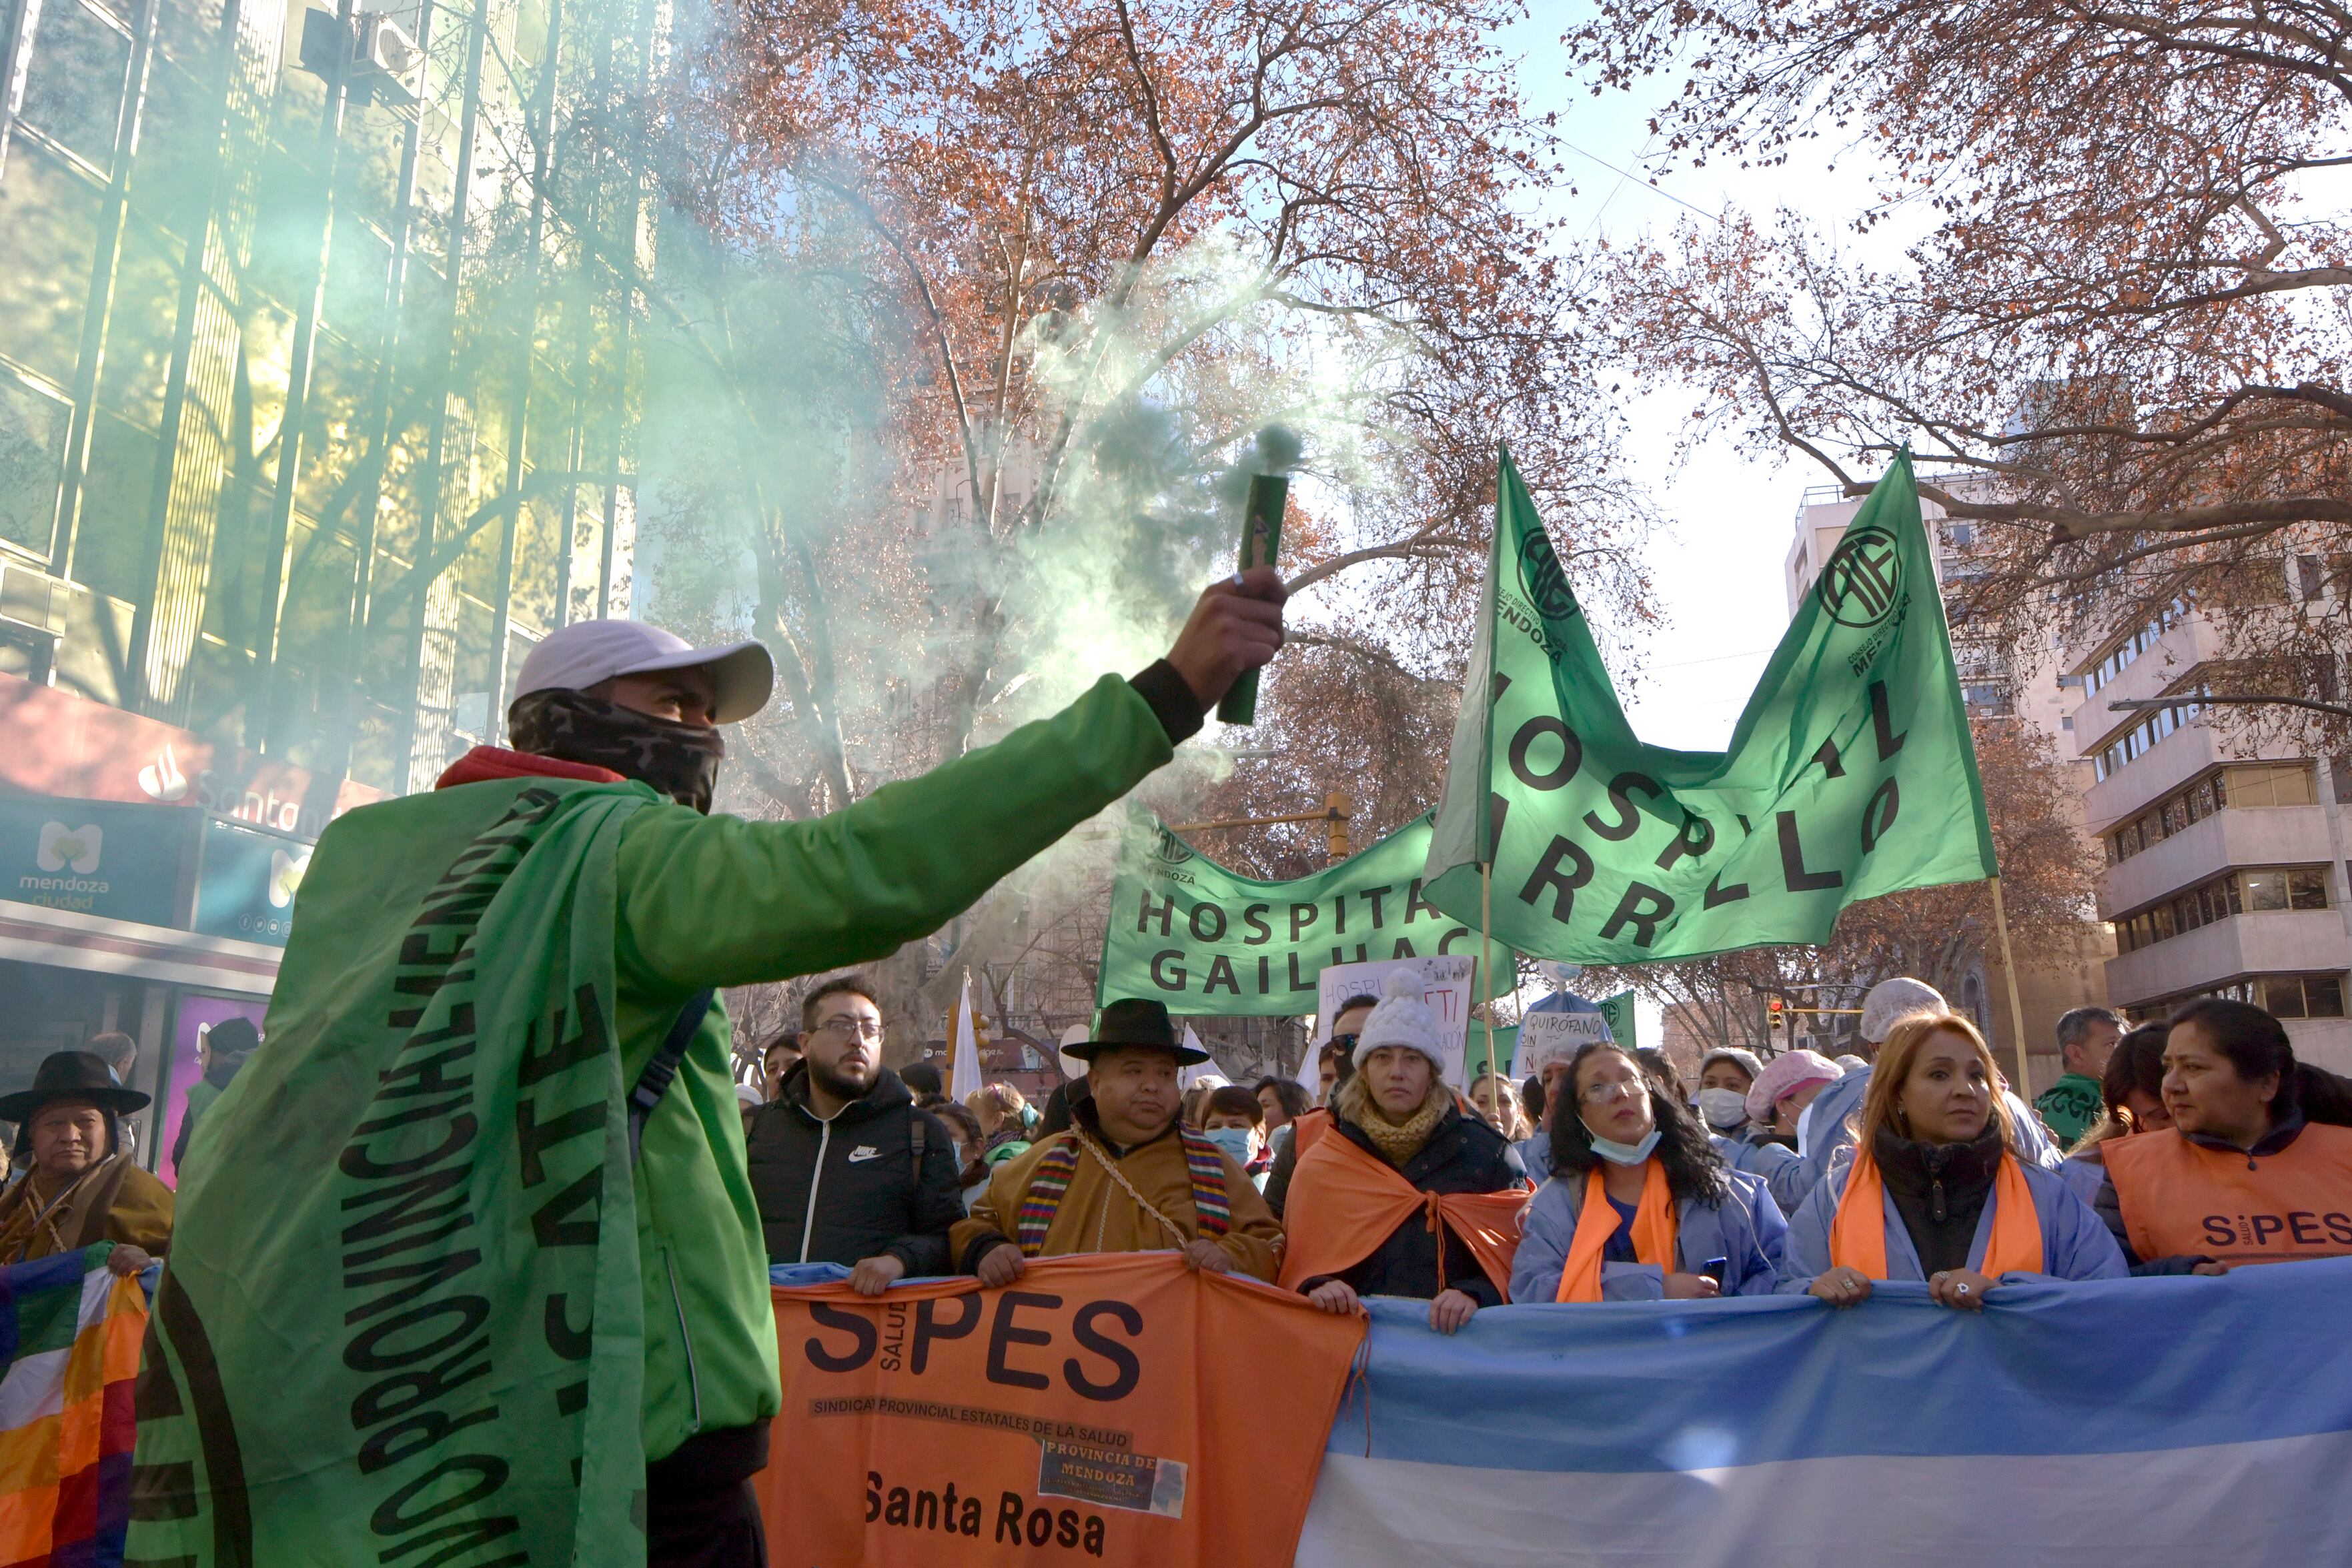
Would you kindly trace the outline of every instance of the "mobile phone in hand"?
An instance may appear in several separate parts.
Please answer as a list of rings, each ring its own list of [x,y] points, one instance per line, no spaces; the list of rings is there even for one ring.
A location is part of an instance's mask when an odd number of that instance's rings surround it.
[[[1719,1257],[1707,1260],[1699,1272],[1712,1280],[1720,1287],[1724,1282],[1728,1265],[1728,1257]]]

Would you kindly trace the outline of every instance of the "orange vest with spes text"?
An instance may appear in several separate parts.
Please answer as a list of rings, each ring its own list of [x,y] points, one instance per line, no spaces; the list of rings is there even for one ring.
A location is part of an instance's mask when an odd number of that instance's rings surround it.
[[[2174,1129],[2157,1130],[2110,1141],[2100,1146],[2133,1249],[2143,1261],[2198,1253],[2233,1264],[2268,1263],[2352,1253],[2352,1128],[2308,1124],[2284,1149],[2263,1156],[2200,1145]]]

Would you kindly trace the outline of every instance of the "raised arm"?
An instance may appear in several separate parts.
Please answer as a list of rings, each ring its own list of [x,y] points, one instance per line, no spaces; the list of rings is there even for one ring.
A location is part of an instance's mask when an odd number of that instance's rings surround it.
[[[1281,583],[1268,569],[1204,592],[1170,656],[1129,682],[1108,676],[1067,709],[918,778],[887,786],[845,810],[808,822],[752,822],[662,806],[637,811],[621,842],[622,964],[636,979],[680,993],[788,977],[877,957],[932,931],[975,902],[990,886],[1122,795],[1167,760],[1242,670],[1262,664],[1280,644]]]

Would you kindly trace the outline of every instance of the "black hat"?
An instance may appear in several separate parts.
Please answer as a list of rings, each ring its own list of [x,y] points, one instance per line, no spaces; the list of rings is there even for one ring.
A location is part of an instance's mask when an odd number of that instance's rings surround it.
[[[26,1124],[45,1104],[62,1100],[85,1100],[115,1113],[140,1111],[150,1103],[150,1095],[119,1086],[104,1059],[88,1051],[66,1051],[52,1053],[42,1061],[30,1089],[0,1097],[0,1120]]]
[[[1124,999],[1108,1003],[1101,1012],[1093,1039],[1063,1048],[1068,1055],[1090,1062],[1100,1050],[1112,1047],[1148,1048],[1168,1051],[1181,1067],[1210,1061],[1209,1052],[1184,1045],[1177,1036],[1165,1004],[1152,999]]]
[[[261,1044],[258,1030],[249,1019],[233,1016],[213,1025],[206,1030],[205,1040],[213,1061],[241,1063]]]

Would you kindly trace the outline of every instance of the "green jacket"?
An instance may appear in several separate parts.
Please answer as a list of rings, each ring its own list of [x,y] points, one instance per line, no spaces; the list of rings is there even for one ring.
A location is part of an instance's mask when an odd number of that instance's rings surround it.
[[[705,988],[774,981],[883,956],[964,911],[996,882],[1118,798],[1173,755],[1169,736],[1145,698],[1126,680],[1107,676],[1066,710],[918,778],[887,786],[845,810],[811,821],[760,822],[701,814],[667,800],[636,810],[622,832],[618,861],[617,1008],[625,1082],[633,1082],[688,998]],[[727,1018],[714,1006],[644,1135],[635,1184],[646,1343],[644,1442],[648,1460],[663,1458],[696,1432],[747,1425],[779,1412],[781,1387],[762,1231],[747,1171]],[[539,779],[458,785],[503,801],[529,783],[564,789],[649,789]]]
[[[2081,1073],[2068,1071],[2034,1101],[2034,1109],[2050,1128],[2062,1151],[2074,1145],[2103,1113],[2105,1102],[2100,1081]]]

